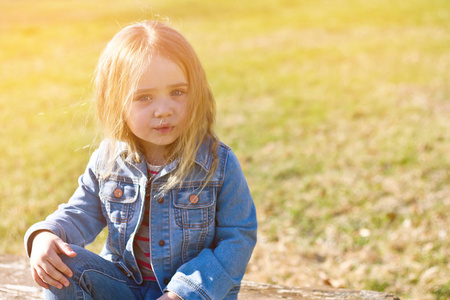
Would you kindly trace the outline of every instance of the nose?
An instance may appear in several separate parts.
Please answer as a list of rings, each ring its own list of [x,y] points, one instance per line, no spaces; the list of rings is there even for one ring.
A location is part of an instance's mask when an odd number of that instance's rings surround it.
[[[170,99],[167,99],[163,98],[161,99],[157,99],[154,104],[155,104],[155,109],[154,114],[156,118],[162,118],[166,117],[171,116],[173,111],[171,106]]]

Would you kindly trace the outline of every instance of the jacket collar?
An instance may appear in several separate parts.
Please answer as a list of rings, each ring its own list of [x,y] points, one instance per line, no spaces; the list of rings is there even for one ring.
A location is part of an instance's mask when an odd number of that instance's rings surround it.
[[[195,162],[200,166],[207,172],[211,170],[213,162],[213,157],[212,153],[213,149],[214,141],[212,138],[207,138],[200,146],[198,152],[197,150]]]

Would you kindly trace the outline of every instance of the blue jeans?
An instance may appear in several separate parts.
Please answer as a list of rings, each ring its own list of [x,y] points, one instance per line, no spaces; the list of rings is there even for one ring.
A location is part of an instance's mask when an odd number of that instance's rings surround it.
[[[108,261],[96,254],[81,247],[75,245],[71,245],[72,249],[77,253],[77,257],[71,258],[61,254],[61,258],[66,265],[72,270],[73,276],[69,278],[70,286],[61,288],[61,290],[51,286],[49,290],[44,289],[44,293],[45,299],[81,299],[85,300],[90,299],[109,299],[131,299],[154,300],[161,296],[162,292],[156,282],[152,281],[146,281],[140,285],[136,284],[132,278],[127,276],[113,263]]]

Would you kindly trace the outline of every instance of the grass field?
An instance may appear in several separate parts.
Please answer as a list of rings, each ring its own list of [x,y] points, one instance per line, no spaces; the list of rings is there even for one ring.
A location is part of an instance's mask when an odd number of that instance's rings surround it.
[[[4,152],[0,159],[2,178],[0,182],[0,253],[24,254],[22,237],[28,227],[51,212],[71,195],[92,151],[102,138],[90,103],[92,74],[100,52],[116,31],[133,21],[152,18],[169,19],[171,24],[185,34],[195,47],[205,67],[218,104],[217,130],[223,141],[233,147],[241,162],[257,206],[260,225],[259,242],[245,277],[250,280],[302,286],[329,286],[394,292],[403,299],[450,299],[450,2],[446,0],[376,0],[188,1],[58,1],[2,0],[0,4],[0,134],[0,145]],[[90,247],[99,250],[101,239]]]

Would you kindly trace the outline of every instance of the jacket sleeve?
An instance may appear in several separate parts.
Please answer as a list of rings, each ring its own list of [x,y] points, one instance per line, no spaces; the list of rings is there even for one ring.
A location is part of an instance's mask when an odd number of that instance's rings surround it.
[[[24,238],[25,246],[28,257],[31,253],[32,240],[36,231],[44,230],[48,230],[58,236],[67,243],[84,246],[94,241],[95,238],[106,225],[106,221],[103,215],[101,205],[99,198],[99,186],[96,171],[96,166],[99,150],[95,150],[83,175],[80,176],[78,181],[79,185],[75,192],[68,202],[60,205],[56,211],[47,217],[45,221],[38,222],[30,227],[27,231]]]
[[[184,299],[224,299],[230,291],[236,296],[256,242],[257,230],[256,210],[246,181],[237,158],[230,149],[228,154],[225,168],[224,183],[219,193],[217,200],[216,214],[215,249],[206,248],[201,251],[197,257],[187,262],[180,267],[169,283],[165,290],[174,292]]]

